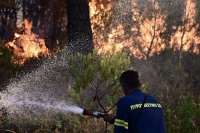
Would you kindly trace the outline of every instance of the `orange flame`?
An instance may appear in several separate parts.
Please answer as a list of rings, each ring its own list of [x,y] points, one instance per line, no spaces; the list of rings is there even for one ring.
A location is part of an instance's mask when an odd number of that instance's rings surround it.
[[[24,33],[22,35],[15,33],[15,37],[13,41],[6,44],[6,46],[12,49],[13,49],[13,53],[18,57],[22,57],[24,59],[19,63],[22,64],[23,64],[26,59],[29,58],[34,57],[38,57],[40,53],[44,54],[45,55],[49,55],[49,52],[45,44],[45,40],[44,39],[40,39],[39,36],[33,33],[32,32],[32,25],[26,18],[23,22],[22,27],[24,29]]]
[[[136,39],[138,43],[136,46],[139,45],[137,50],[136,51],[138,56],[141,57],[145,58],[151,56],[153,52],[158,52],[164,49],[165,48],[165,44],[162,41],[161,36],[160,38],[160,33],[166,30],[165,25],[165,18],[167,17],[158,12],[159,8],[158,2],[152,1],[153,6],[152,19],[148,19],[147,17],[143,20],[142,21],[143,17],[140,17],[138,21],[139,21],[139,27],[136,31],[140,33],[141,34],[137,35]],[[145,16],[147,12],[147,8],[146,11],[141,15],[144,16]],[[137,20],[136,18],[135,20]]]
[[[195,20],[196,14],[195,7],[195,3],[190,0],[187,0],[186,5],[185,14],[183,18],[183,22],[185,22],[180,26],[178,27],[178,31],[176,32],[172,38],[171,45],[174,45],[176,50],[183,51],[188,51],[190,48],[192,51],[193,52],[198,53],[200,52],[198,46],[200,43],[200,38],[195,34],[197,34],[197,30],[199,26],[199,24],[198,23],[195,27],[193,26],[196,22]]]
[[[161,33],[164,33],[166,31],[166,27],[165,20],[167,16],[166,14],[162,14],[160,10],[159,3],[154,0],[149,0],[153,7],[152,18],[150,19],[147,17],[148,9],[144,9],[144,13],[143,11],[142,15],[138,9],[132,9],[133,16],[131,19],[139,24],[137,25],[132,24],[131,30],[131,34],[135,34],[128,38],[126,37],[124,27],[126,24],[121,23],[117,24],[117,26],[111,23],[109,27],[112,29],[108,32],[105,30],[106,28],[105,24],[101,21],[108,21],[110,16],[112,15],[112,12],[109,12],[114,6],[113,5],[117,3],[112,3],[108,0],[106,1],[110,2],[107,7],[102,6],[103,1],[100,0],[100,9],[97,5],[95,0],[91,0],[90,5],[90,14],[92,26],[94,42],[95,43],[95,47],[99,48],[99,52],[106,50],[110,50],[114,44],[117,46],[117,51],[121,51],[124,47],[128,47],[134,56],[140,58],[146,58],[153,55],[154,51],[158,53],[166,48],[166,43],[161,37]],[[192,49],[192,52],[198,53],[200,52],[198,46],[200,43],[200,39],[197,35],[197,29],[200,25],[192,26],[196,23],[195,20],[196,13],[195,10],[195,3],[190,0],[187,0],[186,4],[185,2],[186,7],[185,12],[185,16],[181,19],[187,23],[181,26],[177,27],[173,27],[174,29],[178,29],[176,33],[171,36],[171,40],[169,43],[171,48],[176,48],[173,50],[183,51],[187,51]],[[137,7],[136,2],[132,1],[132,7]],[[98,25],[98,26],[102,28],[94,28]],[[108,11],[107,16],[104,14]],[[104,20],[100,19],[104,16]],[[126,15],[126,11],[125,13],[122,15]],[[107,38],[105,42],[104,38]]]

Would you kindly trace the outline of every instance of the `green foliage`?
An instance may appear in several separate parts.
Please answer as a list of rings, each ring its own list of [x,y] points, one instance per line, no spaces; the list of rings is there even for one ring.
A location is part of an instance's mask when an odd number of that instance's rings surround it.
[[[11,129],[13,128],[10,128],[10,122],[9,121],[3,113],[4,112],[0,112],[0,129]],[[2,130],[0,130],[0,131],[1,131]]]
[[[40,114],[40,111],[36,114],[27,114],[23,117],[16,117],[12,116],[11,118],[5,116],[1,116],[1,111],[0,114],[0,132],[11,132],[24,133],[28,132],[33,133],[75,133],[79,132],[84,133],[101,133],[105,132],[100,129],[105,128],[103,124],[103,120],[101,119],[92,119],[93,122],[89,122],[89,119],[83,116],[79,115],[73,115],[67,114],[67,115],[60,112],[44,112],[47,114]],[[101,124],[98,124],[98,129],[96,126],[97,122]],[[109,133],[111,132],[110,130]]]
[[[4,79],[2,80],[0,80],[0,91],[7,85],[11,77],[15,75],[22,70],[22,68],[19,63],[19,59],[14,56],[13,55],[10,49],[9,49],[4,45],[4,41],[2,40],[0,40],[0,79]]]
[[[12,54],[11,50],[4,46],[4,41],[1,41],[0,48],[0,68],[3,68],[9,70],[9,72],[10,72],[20,69],[20,66],[17,62],[17,60],[12,58]]]
[[[195,104],[193,96],[192,97],[189,93],[186,97],[184,97],[182,101],[177,103],[179,104],[177,106],[175,109],[170,109],[170,107],[168,103],[167,108],[165,112],[165,121],[167,133],[198,133],[199,131],[199,127],[196,125],[195,120],[200,118],[198,115],[200,111],[199,105]]]
[[[132,64],[135,64],[139,66],[132,66],[135,68],[143,75],[142,78],[143,81],[148,81],[148,86],[147,91],[150,92],[152,96],[156,97],[162,105],[164,112],[165,116],[166,128],[168,133],[196,132],[200,132],[197,130],[200,126],[200,117],[199,113],[200,113],[199,105],[195,104],[199,102],[199,84],[200,86],[199,73],[200,69],[199,64],[199,55],[186,52],[183,53],[181,64],[179,64],[178,59],[178,53],[172,49],[166,49],[154,55],[147,60],[143,61],[138,61]],[[185,97],[188,93],[193,94],[186,97]]]
[[[92,106],[95,102],[97,99],[98,104],[101,108],[101,110],[105,113],[107,113],[112,107],[107,108],[105,107],[109,105],[108,104],[113,106],[122,95],[121,92],[120,85],[118,82],[119,77],[125,70],[132,69],[129,67],[130,63],[130,62],[129,58],[126,58],[127,54],[122,52],[115,52],[115,47],[113,47],[112,51],[102,52],[99,56],[97,53],[97,49],[94,50],[93,53],[87,54],[89,55],[84,56],[80,54],[71,57],[71,67],[72,75],[74,79],[75,83],[72,89],[69,87],[68,93],[71,96],[75,99],[79,98],[80,97],[84,95],[83,90],[89,91],[92,94],[86,97],[90,97],[87,102],[87,103],[91,109]],[[101,102],[105,99],[109,99],[105,101],[108,103],[106,104]]]
[[[166,49],[162,51],[161,50],[160,54],[156,54],[153,56],[149,58],[148,64],[149,70],[144,74],[141,70],[141,74],[146,76],[146,81],[148,81],[148,86],[150,89],[155,88],[152,95],[158,99],[158,101],[160,101],[164,108],[166,107],[166,103],[170,101],[170,106],[175,107],[182,97],[183,96],[187,95],[187,93],[192,93],[193,95],[193,90],[195,89],[194,85],[194,80],[189,72],[186,68],[187,68],[184,63],[179,64],[178,57],[178,53],[174,52],[173,49]],[[192,67],[188,70],[194,70],[195,67]],[[186,62],[184,55],[182,59]],[[191,55],[187,58],[191,59]],[[146,64],[142,65],[138,66],[146,66]],[[198,73],[198,71],[195,72]]]
[[[80,102],[80,96],[78,95],[77,94],[74,89],[70,88],[72,87],[70,85],[68,88],[68,95],[72,98],[74,98],[72,99],[76,102]]]

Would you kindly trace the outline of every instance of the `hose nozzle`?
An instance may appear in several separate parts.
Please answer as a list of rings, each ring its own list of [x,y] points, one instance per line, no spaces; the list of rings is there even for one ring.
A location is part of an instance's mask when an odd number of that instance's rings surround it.
[[[87,115],[96,117],[97,118],[103,117],[104,116],[100,113],[96,111],[95,112],[84,109],[83,111],[83,115]]]

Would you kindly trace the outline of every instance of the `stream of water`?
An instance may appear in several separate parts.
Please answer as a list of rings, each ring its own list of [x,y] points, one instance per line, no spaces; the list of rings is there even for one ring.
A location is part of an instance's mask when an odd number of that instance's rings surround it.
[[[58,110],[64,112],[69,112],[77,114],[78,113],[82,113],[83,111],[84,110],[78,107],[73,104],[73,101],[68,100],[67,95],[67,89],[69,84],[68,79],[67,80],[69,74],[67,72],[69,56],[68,55],[68,51],[65,47],[61,52],[57,53],[57,55],[50,59],[46,60],[35,70],[27,74],[24,74],[12,80],[7,87],[6,90],[0,93],[0,108],[5,108],[8,113],[23,113],[28,111],[33,110],[37,111],[38,107],[46,110]]]

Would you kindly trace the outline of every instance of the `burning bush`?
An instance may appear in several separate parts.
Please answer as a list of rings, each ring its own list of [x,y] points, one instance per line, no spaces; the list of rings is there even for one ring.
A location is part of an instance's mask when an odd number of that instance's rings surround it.
[[[23,23],[21,28],[23,32],[23,34],[19,34],[15,33],[15,37],[13,41],[11,42],[9,42],[5,45],[8,47],[11,49],[12,49],[14,55],[22,59],[20,63],[22,65],[23,65],[25,60],[29,58],[35,57],[39,57],[40,54],[47,55],[49,55],[49,52],[45,44],[45,40],[39,37],[39,35],[33,33],[32,30],[33,27],[31,23],[30,23],[26,18]]]

